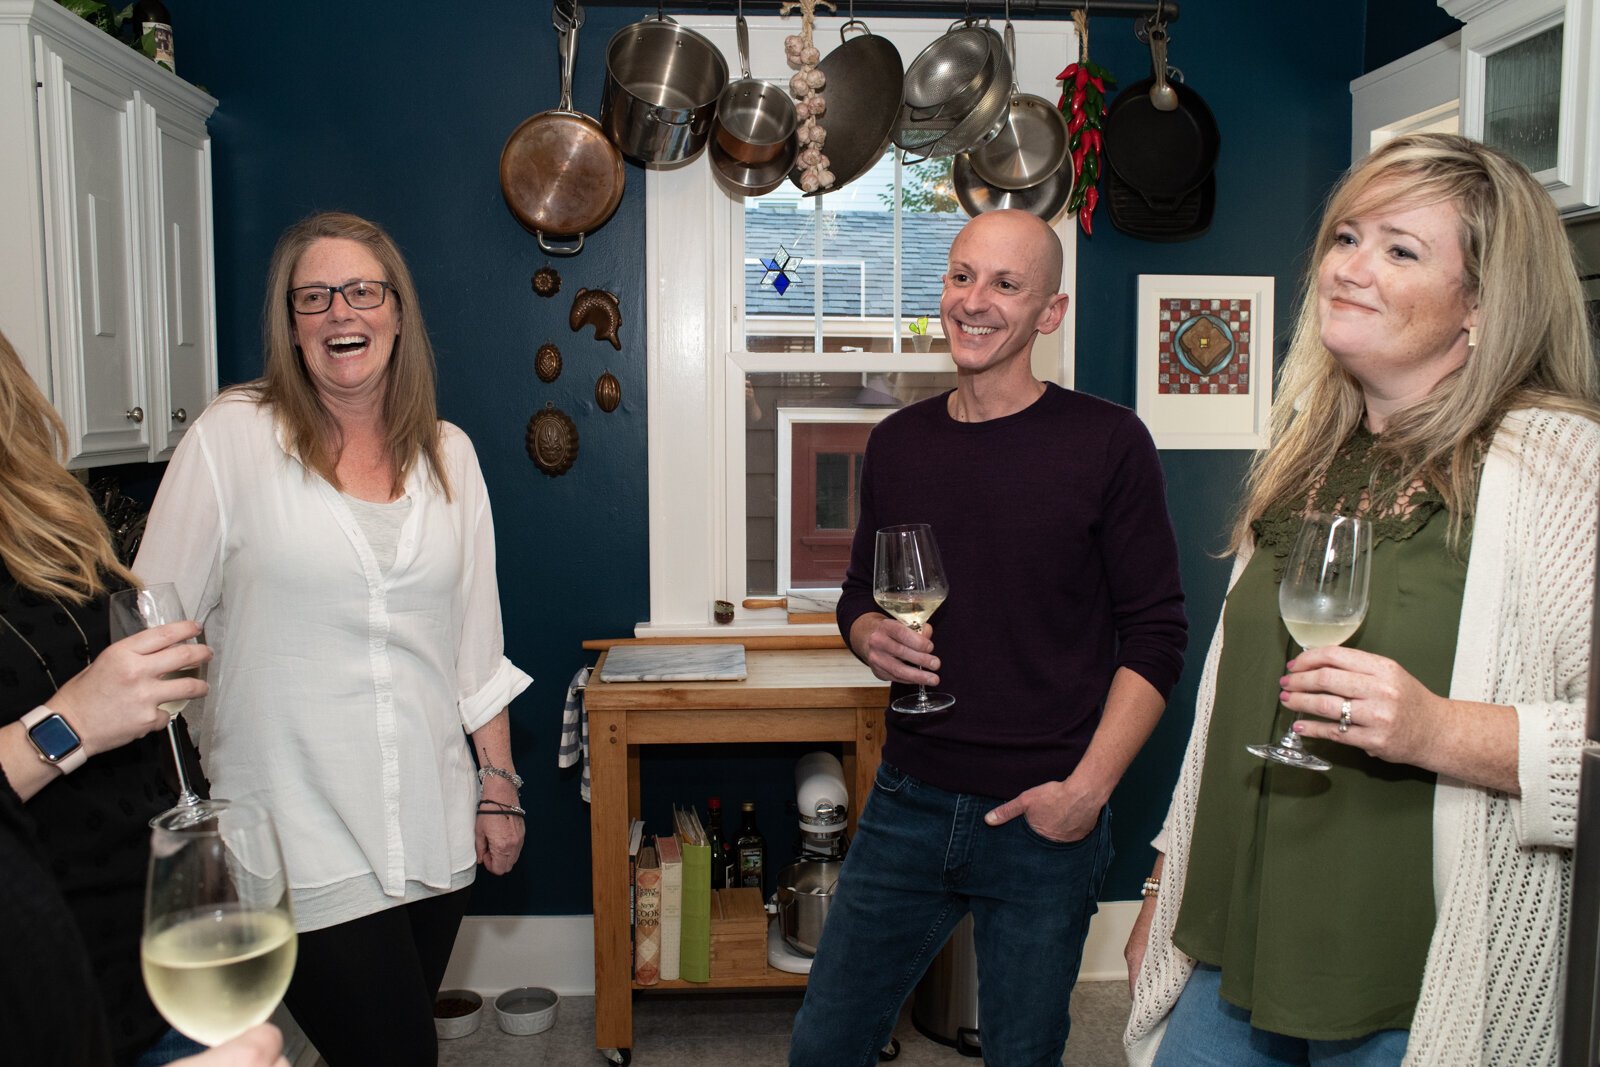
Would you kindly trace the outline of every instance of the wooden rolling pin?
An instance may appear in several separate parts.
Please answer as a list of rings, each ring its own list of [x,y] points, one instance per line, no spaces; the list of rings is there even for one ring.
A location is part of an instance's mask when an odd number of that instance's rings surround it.
[[[832,612],[799,612],[789,611],[787,618],[788,623],[833,623],[837,616]],[[747,598],[742,601],[742,606],[747,609],[788,608],[788,597],[778,597],[776,598]]]

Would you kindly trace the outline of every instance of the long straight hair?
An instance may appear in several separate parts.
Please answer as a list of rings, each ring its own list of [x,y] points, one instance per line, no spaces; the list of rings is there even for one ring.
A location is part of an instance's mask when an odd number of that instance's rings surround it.
[[[275,422],[302,463],[336,487],[342,487],[335,470],[344,444],[340,428],[319,395],[295,343],[288,296],[295,268],[312,243],[327,238],[357,241],[377,259],[386,277],[393,290],[386,298],[399,301],[399,330],[387,369],[382,413],[386,448],[395,474],[391,492],[398,496],[419,459],[426,464],[431,478],[449,500],[451,490],[442,463],[435,391],[435,358],[423,320],[414,281],[395,242],[380,226],[353,214],[323,211],[294,224],[280,237],[271,259],[262,314],[265,372],[262,378],[234,388],[272,406]]]
[[[1464,272],[1461,291],[1478,306],[1477,339],[1463,365],[1444,377],[1425,397],[1390,416],[1375,446],[1375,456],[1394,477],[1395,491],[1421,480],[1438,491],[1451,515],[1450,543],[1458,545],[1475,503],[1480,454],[1508,411],[1533,405],[1575,412],[1600,422],[1600,380],[1589,336],[1572,250],[1550,196],[1519,163],[1492,148],[1453,134],[1413,134],[1389,141],[1350,169],[1330,195],[1312,250],[1301,295],[1301,304],[1270,417],[1270,444],[1254,458],[1230,546],[1236,552],[1249,542],[1252,523],[1274,505],[1309,494],[1364,415],[1362,388],[1323,345],[1317,293],[1317,271],[1344,221],[1394,205],[1452,204],[1459,216]]]
[[[10,341],[0,333],[0,451],[0,558],[18,584],[34,592],[83,604],[107,592],[108,576],[136,586],[134,575],[118,561],[107,526],[83,485],[64,467],[66,432],[62,421],[27,372]]]

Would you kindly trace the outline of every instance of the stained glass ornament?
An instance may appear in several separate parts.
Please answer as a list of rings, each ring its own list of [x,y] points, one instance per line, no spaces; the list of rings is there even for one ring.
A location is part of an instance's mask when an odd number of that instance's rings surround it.
[[[784,246],[780,246],[778,254],[772,257],[762,257],[760,261],[764,269],[762,284],[771,284],[781,297],[792,283],[787,271],[795,269],[802,260],[798,257],[792,257]]]

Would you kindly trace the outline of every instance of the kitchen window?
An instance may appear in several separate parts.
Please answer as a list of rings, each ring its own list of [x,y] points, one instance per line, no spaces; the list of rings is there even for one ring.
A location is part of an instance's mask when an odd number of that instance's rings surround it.
[[[875,422],[899,407],[953,387],[955,376],[938,326],[937,303],[948,243],[967,218],[939,192],[949,161],[906,164],[891,150],[870,172],[836,192],[805,198],[790,184],[763,198],[733,200],[713,181],[705,154],[686,166],[646,172],[651,616],[637,631],[658,636],[712,629],[712,602],[838,585],[855,519],[855,481],[866,435]],[[1076,56],[1071,22],[1029,22],[1017,38],[1020,89],[1054,100],[1060,93],[1054,76]],[[799,30],[797,19],[749,18],[753,75],[787,85],[782,38]],[[949,26],[943,20],[873,19],[871,31],[894,42],[906,64]],[[1072,316],[1056,334],[1039,339],[1032,356],[1036,376],[1071,386]],[[681,20],[736,57],[732,18],[700,17]],[[1076,222],[1068,216],[1055,224],[1066,249],[1062,291],[1073,291]],[[785,622],[782,610],[740,610],[735,626],[745,633]],[[838,43],[841,18],[818,19],[814,40],[825,53]],[[932,350],[914,351],[907,325],[926,314]],[[774,263],[782,268],[787,286],[775,286]]]

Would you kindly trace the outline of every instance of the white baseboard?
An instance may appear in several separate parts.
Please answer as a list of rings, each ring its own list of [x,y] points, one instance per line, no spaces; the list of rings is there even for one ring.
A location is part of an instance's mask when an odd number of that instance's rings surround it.
[[[594,994],[593,921],[590,915],[567,916],[468,916],[463,922],[444,981],[444,988],[469,988],[489,997],[518,986],[545,986],[565,996],[589,996]],[[1102,902],[1091,923],[1080,974],[1082,981],[1126,980],[1123,948],[1140,907],[1140,901]]]

